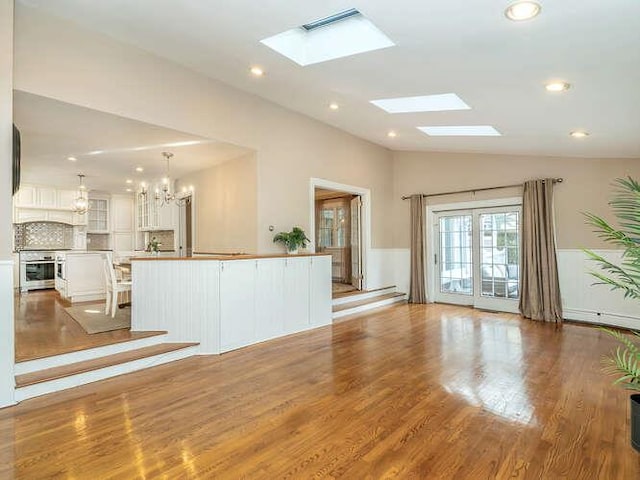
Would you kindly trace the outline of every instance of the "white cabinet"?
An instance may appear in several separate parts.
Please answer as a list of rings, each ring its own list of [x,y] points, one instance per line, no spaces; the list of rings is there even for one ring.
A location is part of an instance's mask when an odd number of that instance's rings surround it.
[[[70,190],[58,189],[51,187],[23,184],[14,198],[14,222],[18,223],[42,221],[48,221],[61,222],[74,225],[87,225],[87,214],[81,215],[72,212],[72,208],[73,202],[76,196],[76,191]]]
[[[318,326],[327,324],[327,319],[332,317],[332,287],[331,282],[327,282],[327,278],[331,278],[332,256],[315,256],[310,258],[310,300],[309,305],[311,326]]]
[[[284,274],[284,302],[285,306],[284,319],[284,327],[287,332],[292,333],[304,330],[309,328],[309,287],[310,283],[309,279],[310,257],[295,257],[284,258],[285,265]]]
[[[88,225],[88,233],[109,233],[109,199],[105,198],[89,198]]]
[[[145,194],[138,194],[136,197],[136,225],[139,231],[167,230],[177,230],[178,216],[178,206],[174,203],[160,205],[153,194],[149,193]]]
[[[222,352],[255,343],[255,335],[256,313],[255,308],[256,260],[235,260],[234,261],[222,262],[220,266],[220,348]]]
[[[114,252],[121,253],[133,252],[135,250],[133,241],[134,239],[132,233],[118,232],[114,232],[112,235],[112,248]]]
[[[18,207],[30,208],[39,206],[38,204],[37,187],[24,184],[22,184],[19,189],[15,197],[15,205]]]
[[[283,283],[284,279],[284,259],[277,258],[256,261],[257,265],[256,278],[256,296],[255,300],[256,316],[256,341],[262,341],[280,336],[284,334],[284,287]]]
[[[133,198],[129,196],[113,195],[111,199],[112,228],[114,232],[133,232],[134,228],[134,211]]]
[[[73,190],[57,190],[57,204],[58,208],[67,209],[72,209],[74,201],[77,195],[77,192]]]
[[[105,284],[102,255],[98,253],[66,253],[65,260],[66,282],[59,286],[63,296],[73,303],[83,301],[87,301],[100,300],[105,298]]]

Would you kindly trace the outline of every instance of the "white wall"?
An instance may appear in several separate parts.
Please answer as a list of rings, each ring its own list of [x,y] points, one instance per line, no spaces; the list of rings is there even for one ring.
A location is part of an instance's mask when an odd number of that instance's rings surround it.
[[[13,231],[12,226],[11,168],[12,152],[12,115],[13,101],[12,83],[13,69],[13,0],[0,0],[0,173],[0,231],[0,407],[14,404],[14,328],[13,305],[13,268],[11,235]]]

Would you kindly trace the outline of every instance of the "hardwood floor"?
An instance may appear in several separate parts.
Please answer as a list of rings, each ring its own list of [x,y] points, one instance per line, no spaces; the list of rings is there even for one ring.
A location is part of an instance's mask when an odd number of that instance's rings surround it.
[[[55,290],[42,290],[14,296],[15,326],[15,360],[19,362],[61,354],[155,335],[160,332],[131,332],[127,330],[118,330],[95,334],[87,334],[78,323],[73,320],[63,308],[72,305],[67,301],[63,300]]]
[[[594,328],[569,324],[560,327],[520,319],[516,316],[441,305],[418,306],[402,304],[330,326],[220,355],[193,358],[39,398],[0,411],[0,478],[39,479],[63,478],[88,479],[196,478],[205,479],[467,479],[640,479],[640,456],[630,447],[628,393],[614,387],[600,369],[600,357],[614,347],[614,341]]]

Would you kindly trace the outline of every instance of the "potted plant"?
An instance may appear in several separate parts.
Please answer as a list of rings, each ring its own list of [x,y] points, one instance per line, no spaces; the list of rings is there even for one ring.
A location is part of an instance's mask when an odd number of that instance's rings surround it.
[[[157,256],[159,253],[159,248],[161,244],[158,242],[156,237],[154,235],[147,245],[147,247],[146,251],[152,253]]]
[[[282,243],[289,254],[297,254],[300,247],[306,248],[308,242],[310,242],[302,228],[295,226],[291,232],[281,232],[275,235],[273,239],[273,243]]]
[[[622,262],[618,265],[589,250],[584,250],[590,258],[597,263],[604,272],[590,272],[599,281],[595,283],[608,285],[614,290],[622,290],[626,299],[640,300],[640,183],[630,178],[616,180],[617,191],[610,204],[619,222],[619,228],[616,228],[600,217],[592,214],[586,214],[587,222],[594,227],[600,238],[613,245],[623,249]],[[617,330],[601,328],[621,343],[617,349],[604,359],[604,371],[617,376],[614,383],[630,390],[640,392],[640,345],[633,341],[640,337],[640,332],[633,332],[636,338],[633,339]],[[640,452],[640,393],[631,395],[631,436],[632,446]]]

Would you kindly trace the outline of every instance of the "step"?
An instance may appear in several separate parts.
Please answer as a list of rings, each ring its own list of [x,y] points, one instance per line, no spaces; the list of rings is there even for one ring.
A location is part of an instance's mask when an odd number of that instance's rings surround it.
[[[93,382],[192,356],[198,353],[198,343],[163,343],[90,360],[83,361],[30,373],[16,376],[16,400],[18,401]]]
[[[347,303],[333,306],[333,313],[332,318],[334,319],[370,310],[406,300],[406,294],[397,292],[393,292]]]
[[[146,331],[142,332],[136,332],[136,338],[120,339],[109,344],[75,351],[57,355],[19,362],[15,364],[14,375],[20,375],[61,366],[116,354],[132,350],[155,345],[166,342],[168,336],[166,331]]]
[[[364,291],[360,291],[348,292],[343,294],[339,294],[335,296],[332,300],[332,305],[341,305],[358,301],[379,296],[387,295],[396,291],[396,286],[394,285],[392,286],[384,287],[376,289]]]

